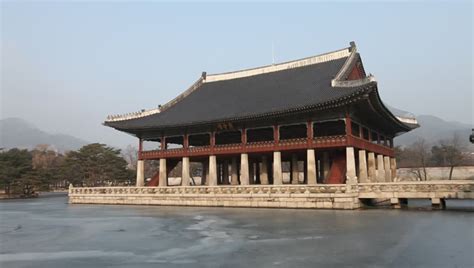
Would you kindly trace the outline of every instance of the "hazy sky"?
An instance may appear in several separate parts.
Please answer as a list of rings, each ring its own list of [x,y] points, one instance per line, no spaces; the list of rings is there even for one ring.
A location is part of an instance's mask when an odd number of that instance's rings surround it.
[[[3,2],[1,8],[1,118],[14,117],[24,118],[46,131],[70,134],[91,142],[98,141],[120,146],[138,142],[132,137],[101,125],[107,115],[137,111],[144,108],[153,108],[170,100],[198,79],[202,71],[216,73],[270,64],[272,60],[272,41],[275,48],[275,61],[280,62],[310,56],[346,47],[354,39],[362,56],[365,69],[377,78],[382,99],[389,105],[418,114],[432,114],[448,120],[473,123],[473,6],[470,1],[460,2],[377,3],[371,2],[230,4],[205,3],[185,4],[88,2],[65,3]]]

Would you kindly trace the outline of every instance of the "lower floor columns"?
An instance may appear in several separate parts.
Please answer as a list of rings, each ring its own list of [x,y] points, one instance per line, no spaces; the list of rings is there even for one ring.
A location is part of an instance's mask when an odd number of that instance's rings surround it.
[[[183,157],[182,160],[182,176],[181,185],[184,186],[189,186],[190,184],[190,162],[189,157]]]
[[[166,186],[168,185],[167,170],[167,160],[162,158],[159,163],[159,186]]]
[[[234,156],[231,161],[231,184],[233,185],[237,185],[239,184],[238,179],[238,171],[237,160]]]
[[[327,182],[326,181],[328,178],[329,173],[330,169],[330,164],[329,153],[327,152],[323,152],[322,165],[323,178],[323,182]]]
[[[397,171],[396,158],[392,157],[391,159],[390,157],[390,163],[391,175],[392,181],[396,181],[397,175]]]
[[[390,158],[391,157],[385,156],[384,156],[384,161],[385,177],[385,182],[390,182],[392,181],[391,176]]]
[[[307,149],[307,162],[306,164],[307,184],[317,184],[317,173],[316,160],[315,153],[314,149]]]
[[[202,170],[201,181],[201,185],[207,185],[208,181],[208,176],[209,174],[208,169],[209,165],[207,160],[202,162]]]
[[[368,169],[368,176],[369,182],[375,182],[377,181],[376,172],[376,166],[375,155],[373,152],[369,152],[368,155],[368,159],[367,163]]]
[[[144,186],[144,160],[138,160],[137,163],[137,170],[136,181],[136,185],[137,187],[141,187]]]
[[[368,179],[368,174],[366,156],[366,151],[364,150],[359,150],[359,182],[364,183],[369,182]]]
[[[224,185],[228,185],[229,183],[229,166],[228,161],[223,161],[222,166],[222,178],[223,176],[222,182]]]
[[[355,161],[354,148],[352,147],[346,147],[346,184],[356,184],[357,182],[356,168]]]
[[[217,184],[217,167],[216,156],[214,155],[210,155],[209,158],[209,172],[208,181],[209,181],[207,185],[212,186],[216,186]]]
[[[283,184],[282,175],[281,153],[282,152],[276,151],[274,152],[273,153],[273,184],[275,185],[279,185]]]
[[[240,184],[243,185],[249,185],[250,180],[249,179],[250,174],[249,171],[249,167],[248,154],[244,153],[242,154],[241,155],[241,159],[240,178]]]
[[[291,157],[291,183],[294,184],[299,184],[299,175],[298,162],[298,158],[296,154],[292,154]]]
[[[266,156],[262,156],[261,160],[260,169],[260,183],[263,185],[267,185],[269,184],[268,173],[267,157]]]
[[[384,162],[383,155],[377,155],[377,182],[385,182],[385,173]]]

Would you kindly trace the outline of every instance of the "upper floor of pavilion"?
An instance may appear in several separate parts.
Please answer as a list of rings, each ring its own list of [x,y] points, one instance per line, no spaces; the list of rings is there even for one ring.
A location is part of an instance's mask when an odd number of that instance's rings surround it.
[[[163,137],[244,129],[305,122],[321,122],[349,118],[370,130],[374,130],[388,137],[393,137],[418,126],[415,117],[394,114],[384,105],[378,93],[378,86],[374,76],[366,74],[361,57],[357,50],[355,43],[351,42],[350,46],[336,51],[292,61],[255,68],[218,74],[207,74],[203,72],[200,78],[184,92],[169,102],[155,109],[123,115],[109,116],[104,124],[121,131],[129,133],[145,140],[159,140]]]

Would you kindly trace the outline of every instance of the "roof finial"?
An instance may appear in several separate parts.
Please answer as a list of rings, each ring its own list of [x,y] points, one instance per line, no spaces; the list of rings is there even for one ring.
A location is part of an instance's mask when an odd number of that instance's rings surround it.
[[[350,44],[350,52],[356,52],[357,50],[357,49],[356,45],[354,41],[351,41]]]

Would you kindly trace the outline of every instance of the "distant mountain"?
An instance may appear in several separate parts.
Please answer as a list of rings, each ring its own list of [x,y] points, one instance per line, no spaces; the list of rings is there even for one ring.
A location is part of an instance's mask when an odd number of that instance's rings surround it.
[[[51,134],[41,130],[32,124],[20,118],[9,118],[0,120],[0,147],[9,149],[14,147],[28,149],[32,149],[39,144],[46,144],[50,145],[59,151],[62,152],[70,150],[76,150],[88,143],[88,142],[72,136],[63,134]]]
[[[420,115],[416,117],[420,127],[407,133],[403,134],[395,139],[395,145],[407,146],[411,144],[421,138],[425,139],[429,143],[435,143],[443,139],[452,139],[455,133],[459,135],[462,140],[468,142],[469,136],[472,132],[471,130],[474,126],[457,122],[449,122],[435,116],[427,115]],[[470,146],[471,148],[474,146]]]

